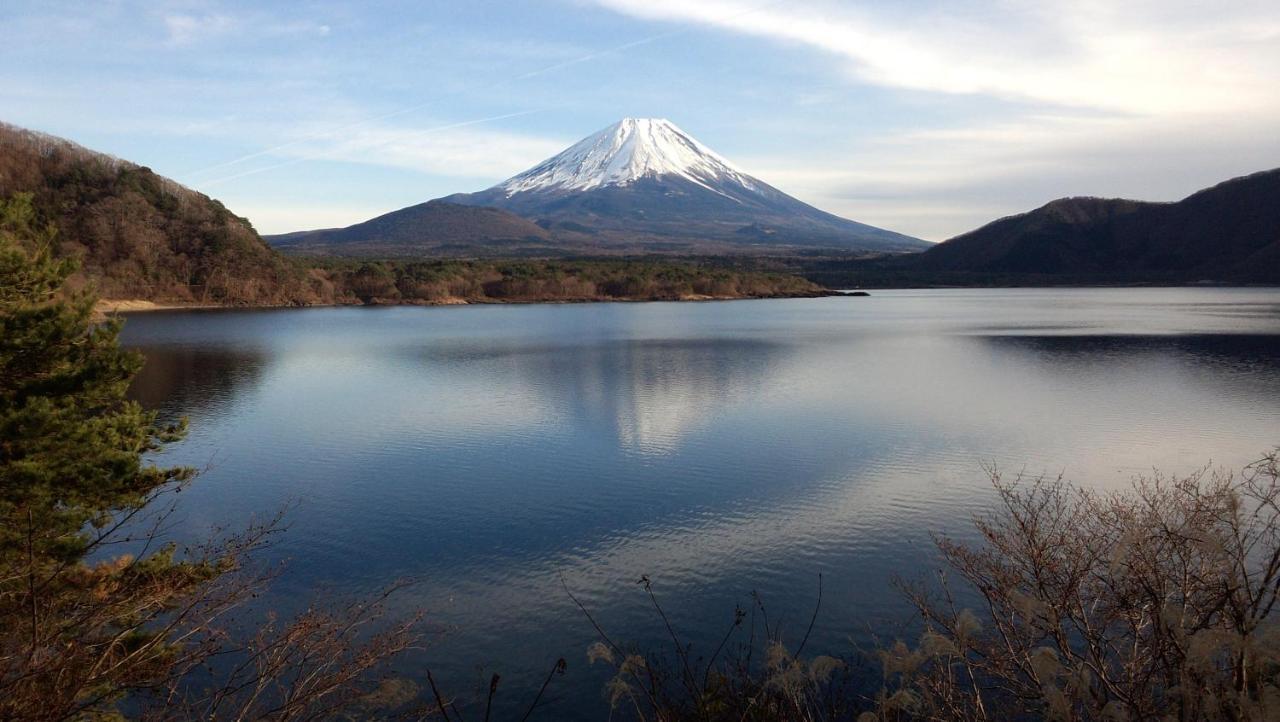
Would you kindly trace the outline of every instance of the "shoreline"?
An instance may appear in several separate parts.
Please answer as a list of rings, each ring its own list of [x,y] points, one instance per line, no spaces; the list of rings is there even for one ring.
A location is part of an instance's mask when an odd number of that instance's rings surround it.
[[[390,299],[374,299],[368,302],[359,301],[323,303],[229,304],[185,303],[176,301],[153,301],[142,299],[100,299],[95,303],[94,313],[98,316],[169,311],[297,309],[315,308],[412,306],[429,307],[484,305],[559,305],[597,303],[693,303],[728,301],[868,296],[866,292],[830,291],[769,295],[736,295],[732,296],[688,295],[673,298],[655,297],[651,298],[629,297],[559,298],[503,299],[472,299],[449,297],[436,300],[419,300],[401,301]]]

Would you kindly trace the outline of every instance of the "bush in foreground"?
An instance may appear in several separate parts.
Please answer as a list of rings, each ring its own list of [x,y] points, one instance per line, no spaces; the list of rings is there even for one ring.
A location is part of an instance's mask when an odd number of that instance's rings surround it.
[[[757,599],[749,616],[738,611],[719,648],[702,658],[678,638],[646,579],[643,585],[672,644],[664,651],[645,653],[613,642],[603,629],[587,657],[614,669],[608,693],[618,715],[637,720],[1077,720],[1272,720],[1280,718],[1280,631],[1275,614],[1280,585],[1280,454],[1277,450],[1236,475],[1202,472],[1183,478],[1148,477],[1115,494],[1088,491],[1056,479],[992,479],[1000,502],[995,512],[974,520],[983,542],[975,546],[940,537],[936,542],[947,567],[936,584],[902,583],[901,588],[919,613],[921,630],[915,644],[899,641],[862,660],[802,657],[808,634],[791,653]],[[977,600],[976,609],[964,606],[960,599]]]

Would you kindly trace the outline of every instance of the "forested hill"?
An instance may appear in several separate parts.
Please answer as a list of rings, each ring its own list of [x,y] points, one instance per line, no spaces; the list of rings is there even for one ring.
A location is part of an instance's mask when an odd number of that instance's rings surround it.
[[[321,300],[325,283],[268,247],[246,219],[235,216],[217,201],[133,163],[90,150],[66,140],[0,123],[0,199],[29,192],[40,216],[58,227],[58,253],[80,259],[79,283],[94,282],[103,298],[142,299],[165,302],[247,305],[309,303]]]
[[[910,261],[916,269],[935,272],[1005,274],[1027,274],[1084,279],[1132,281],[1149,280],[1271,282],[1280,281],[1280,168],[1226,181],[1174,203],[1152,203],[1119,199],[1067,198],[1056,200],[1028,213],[1004,218],[937,245]]]

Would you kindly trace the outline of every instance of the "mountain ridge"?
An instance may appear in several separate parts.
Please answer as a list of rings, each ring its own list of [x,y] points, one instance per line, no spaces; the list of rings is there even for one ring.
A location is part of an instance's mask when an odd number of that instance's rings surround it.
[[[1226,180],[1169,203],[1114,198],[1072,197],[1056,199],[1029,211],[1003,217],[940,243],[923,253],[880,258],[800,259],[782,266],[832,288],[877,287],[1095,285],[1177,285],[1197,283],[1238,284],[1280,284],[1280,169],[1269,169]]]
[[[525,244],[521,251],[585,255],[612,255],[637,253],[718,254],[785,253],[821,249],[863,253],[921,250],[930,245],[925,241],[835,216],[791,197],[743,171],[665,119],[626,118],[580,140],[554,156],[481,192],[451,194],[435,201],[456,205],[502,209],[537,224],[550,236],[550,243]],[[387,239],[371,225],[355,224],[339,233],[332,229],[267,237],[272,243],[306,245],[334,253],[354,253],[387,245]],[[466,244],[445,242],[439,229],[423,223],[413,243],[403,234],[400,247],[428,251],[448,244],[453,252],[465,251]],[[497,237],[493,243],[471,242],[470,252],[476,256],[510,252],[512,245]],[[405,229],[417,205],[379,217]]]
[[[1172,203],[1083,197],[1057,199],[1029,212],[1002,218],[944,242],[919,255],[912,263],[923,269],[968,272],[1061,275],[1145,274],[1187,278],[1279,278],[1277,271],[1259,266],[1265,259],[1280,258],[1280,168],[1228,179]]]
[[[484,191],[449,195],[443,199],[453,203],[499,207],[548,224],[571,223],[596,229],[608,240],[632,234],[678,241],[712,241],[757,251],[801,247],[819,247],[866,252],[897,252],[927,249],[929,242],[836,216],[797,200],[757,178],[750,176],[666,119],[625,118],[577,142],[560,153]],[[741,230],[759,227],[770,232],[761,236],[747,237]]]

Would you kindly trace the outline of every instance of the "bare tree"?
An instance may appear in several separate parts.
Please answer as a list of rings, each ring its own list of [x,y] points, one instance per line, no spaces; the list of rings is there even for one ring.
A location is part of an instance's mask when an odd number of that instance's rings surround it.
[[[1205,470],[1185,478],[1144,477],[1120,494],[1090,492],[1054,479],[1017,479],[1010,483],[991,472],[1001,503],[998,511],[975,521],[984,543],[975,547],[944,538],[936,540],[948,567],[978,595],[980,612],[964,609],[945,580],[932,593],[920,585],[904,585],[927,626],[916,648],[899,645],[882,653],[886,686],[878,701],[879,717],[887,719],[1112,719],[1263,720],[1280,716],[1280,636],[1273,614],[1280,589],[1280,456],[1274,452],[1237,475]]]

